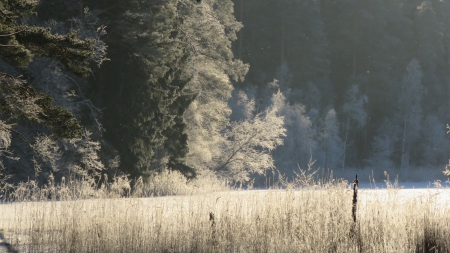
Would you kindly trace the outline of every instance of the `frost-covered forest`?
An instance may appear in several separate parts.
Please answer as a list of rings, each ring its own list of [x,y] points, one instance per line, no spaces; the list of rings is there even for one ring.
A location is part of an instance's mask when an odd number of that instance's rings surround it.
[[[367,1],[345,0],[84,0],[0,0],[0,189],[30,179],[41,183],[71,177],[80,178],[88,176],[101,182],[123,174],[132,180],[152,177],[156,173],[168,170],[180,171],[188,179],[206,175],[235,182],[245,182],[271,168],[288,175],[299,166],[305,169],[312,159],[315,167],[336,170],[351,170],[369,168],[382,171],[388,169],[444,168],[450,156],[450,144],[446,134],[446,124],[450,122],[448,99],[450,92],[450,0],[375,0]]]
[[[411,169],[419,167],[442,166],[448,158],[449,146],[445,127],[449,120],[448,100],[449,90],[449,43],[450,2],[445,0],[435,1],[391,1],[387,0],[367,1],[248,1],[240,0],[235,2],[237,19],[244,24],[234,48],[237,57],[250,64],[250,69],[245,81],[239,88],[253,90],[247,93],[258,101],[258,106],[265,106],[268,100],[262,91],[267,92],[269,86],[275,82],[287,101],[280,114],[285,117],[286,135],[285,144],[274,152],[275,165],[285,170],[297,164],[304,165],[310,151],[319,166],[334,169],[360,168],[371,167],[375,170],[382,170],[386,168],[404,168]],[[296,107],[296,115],[290,112]]]

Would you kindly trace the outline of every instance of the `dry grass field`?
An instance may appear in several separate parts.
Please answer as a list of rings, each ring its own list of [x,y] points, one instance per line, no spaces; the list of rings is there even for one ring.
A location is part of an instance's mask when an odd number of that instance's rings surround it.
[[[76,199],[61,201],[28,201],[0,204],[0,229],[6,240],[20,252],[225,252],[450,252],[450,212],[443,202],[450,193],[446,189],[418,192],[414,195],[403,194],[402,190],[391,189],[383,190],[361,190],[359,194],[357,222],[353,222],[351,211],[352,205],[352,191],[344,182],[297,189],[254,191],[240,190],[190,194],[179,196],[153,197],[141,198],[135,197],[121,198],[117,197]]]

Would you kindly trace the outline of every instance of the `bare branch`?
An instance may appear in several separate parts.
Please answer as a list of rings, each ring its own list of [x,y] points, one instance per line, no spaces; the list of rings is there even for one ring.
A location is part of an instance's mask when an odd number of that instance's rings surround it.
[[[8,16],[4,11],[0,9],[0,13],[4,15],[4,16]]]
[[[23,134],[13,129],[11,129],[9,130],[19,135],[21,139],[29,145],[33,150],[34,153],[34,150],[31,143],[29,142]]]
[[[2,35],[0,35],[0,37],[7,37],[17,34],[21,32],[27,31],[28,30],[24,29],[23,30],[8,34]]]
[[[105,130],[97,118],[95,113],[94,110],[95,109],[98,113],[102,113],[102,109],[95,107],[93,103],[83,95],[82,91],[80,86],[74,79],[67,75],[64,76],[69,79],[74,83],[77,85],[80,95],[84,100],[77,103],[82,103],[89,107],[89,108],[91,112],[92,116],[97,124],[97,126],[100,132],[105,131]]]
[[[15,133],[19,135],[21,139],[25,142],[33,149],[32,145],[23,134],[9,127],[3,127],[4,130],[10,131]],[[33,151],[34,153],[34,150]]]
[[[35,82],[39,79],[45,69],[49,66],[54,65],[52,64],[56,61],[52,60],[48,60],[44,67],[40,70],[39,74],[37,75],[36,76],[31,82],[29,82],[31,86],[33,86]]]
[[[66,77],[72,81],[72,82],[76,84],[79,90],[80,94],[83,99],[85,99],[85,100],[78,103],[87,103],[88,105],[91,109],[93,108],[100,113],[102,112],[102,110],[94,106],[93,103],[82,94],[81,87],[79,85],[74,79],[67,75],[64,76]]]
[[[244,148],[247,147],[245,146],[251,142],[261,131],[260,132],[256,132],[247,139],[243,144],[239,145],[239,147],[231,154],[227,160],[221,167],[217,169],[218,171],[223,170],[225,170],[227,165],[228,166],[231,163],[235,155]]]

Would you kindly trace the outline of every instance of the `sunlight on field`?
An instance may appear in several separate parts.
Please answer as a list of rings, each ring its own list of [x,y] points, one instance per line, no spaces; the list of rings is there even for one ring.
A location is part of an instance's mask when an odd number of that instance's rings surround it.
[[[8,241],[22,252],[360,252],[423,252],[424,247],[440,247],[440,252],[450,249],[450,243],[447,239],[450,234],[449,212],[437,205],[446,199],[440,196],[450,195],[449,190],[415,192],[417,195],[402,194],[402,190],[361,190],[358,208],[358,221],[355,227],[351,217],[352,190],[343,186],[337,186],[324,189],[256,191],[232,191],[198,195],[169,197],[104,199],[52,202],[26,202],[0,205],[0,228]]]

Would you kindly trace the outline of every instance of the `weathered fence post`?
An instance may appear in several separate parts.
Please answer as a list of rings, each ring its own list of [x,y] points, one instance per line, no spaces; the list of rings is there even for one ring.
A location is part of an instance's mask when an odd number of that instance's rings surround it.
[[[211,238],[214,246],[216,246],[217,243],[216,238],[216,224],[215,220],[214,213],[210,212],[209,217],[210,222],[211,226]]]
[[[357,174],[356,172],[356,177],[354,181],[353,182],[353,195],[352,208],[352,212],[353,220],[356,224],[356,219],[357,203],[358,185],[358,181]]]
[[[356,222],[357,203],[358,187],[358,183],[357,172],[356,175],[354,182],[353,180],[353,193],[352,208],[352,212],[353,222],[354,222],[351,227],[349,236],[355,242],[358,249],[358,252],[363,252],[363,243],[360,231],[360,224]]]

